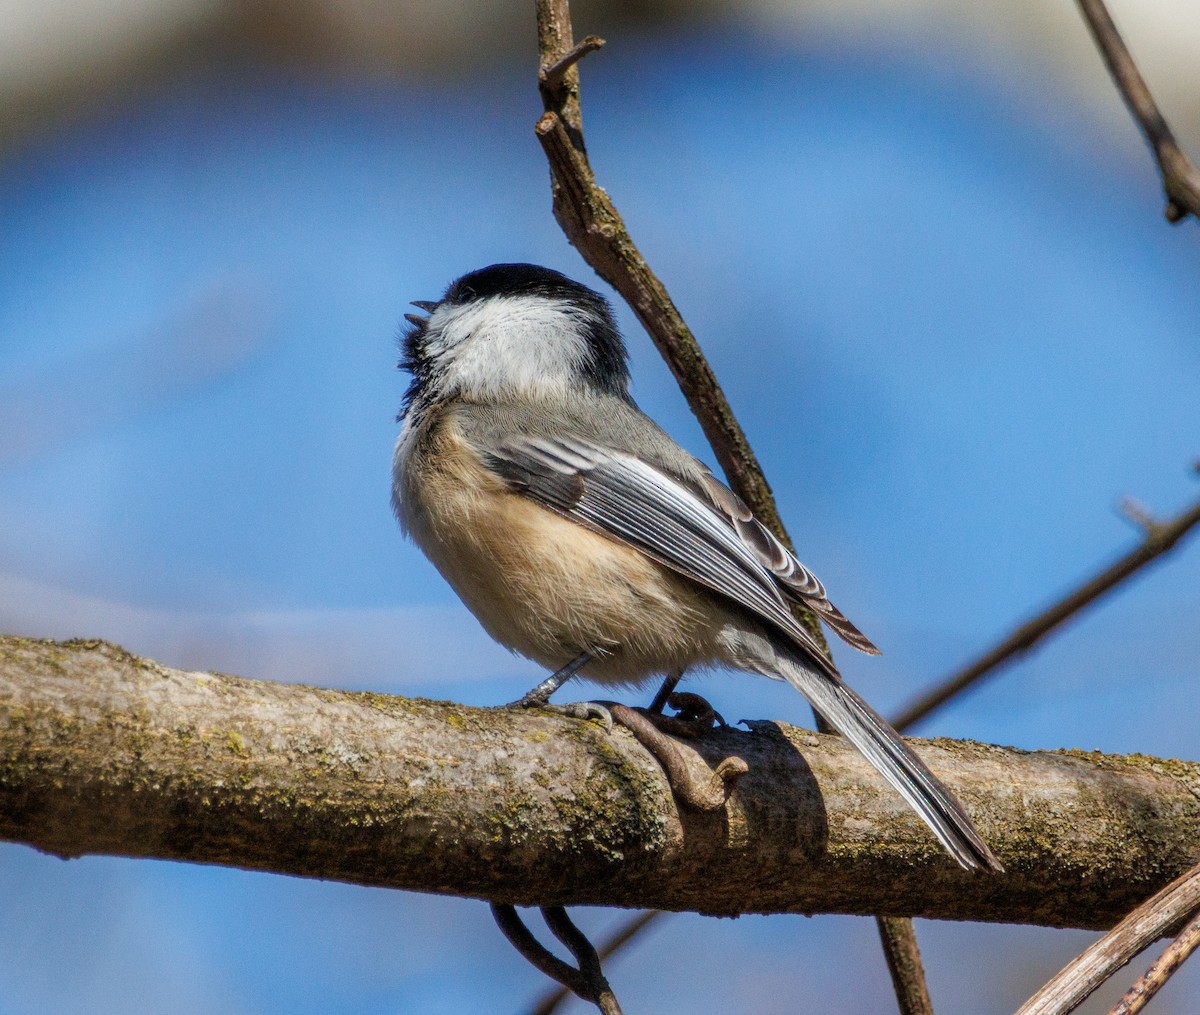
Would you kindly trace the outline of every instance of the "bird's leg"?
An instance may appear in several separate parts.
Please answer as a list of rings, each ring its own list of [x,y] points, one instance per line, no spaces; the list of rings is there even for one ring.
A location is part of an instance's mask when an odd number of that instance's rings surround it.
[[[598,719],[610,731],[613,721],[610,711],[604,704],[597,702],[579,702],[559,704],[549,704],[548,698],[580,669],[595,657],[595,651],[586,650],[551,675],[519,699],[508,704],[505,708],[542,708],[577,719]]]
[[[585,651],[556,671],[520,698],[505,707],[528,708],[545,706],[551,695],[573,676],[594,657],[592,651]]]

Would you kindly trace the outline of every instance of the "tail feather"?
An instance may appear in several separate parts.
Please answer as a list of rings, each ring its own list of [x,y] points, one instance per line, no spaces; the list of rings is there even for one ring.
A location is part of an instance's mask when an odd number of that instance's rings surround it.
[[[792,656],[780,653],[777,672],[809,700],[814,709],[835,729],[849,740],[922,818],[940,842],[963,868],[1003,872],[1004,868],[985,843],[960,804],[907,745],[896,731],[861,698],[841,681]]]

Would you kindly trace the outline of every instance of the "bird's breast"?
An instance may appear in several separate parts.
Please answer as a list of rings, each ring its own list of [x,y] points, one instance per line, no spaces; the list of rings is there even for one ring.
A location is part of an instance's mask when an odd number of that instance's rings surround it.
[[[409,434],[403,462],[397,449],[396,501],[402,525],[495,640],[553,670],[587,649],[604,653],[583,671],[586,676],[613,683],[637,683],[651,675],[708,662],[717,653],[713,645],[720,608],[704,590],[638,551],[553,512],[512,489],[482,465],[479,457],[459,432],[451,412],[443,414],[421,431]]]

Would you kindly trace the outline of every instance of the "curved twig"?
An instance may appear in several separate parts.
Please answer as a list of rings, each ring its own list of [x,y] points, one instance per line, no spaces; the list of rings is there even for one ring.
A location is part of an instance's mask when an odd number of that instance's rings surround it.
[[[594,1003],[604,1015],[621,1015],[621,1009],[601,971],[600,960],[593,946],[570,920],[562,907],[545,907],[541,911],[550,930],[571,952],[579,964],[577,969],[551,953],[533,936],[511,904],[492,903],[491,910],[498,927],[513,946],[524,958],[546,975],[555,980],[584,1000]]]
[[[619,950],[628,940],[637,935],[660,915],[662,911],[650,910],[642,913],[637,917],[624,925],[599,948],[598,955],[602,962]],[[568,988],[561,986],[543,998],[531,1012],[530,1015],[551,1015],[571,993]]]
[[[722,758],[714,768],[710,768],[698,753],[660,729],[658,724],[665,720],[669,723],[674,717],[651,716],[619,703],[605,703],[617,723],[629,730],[642,746],[652,753],[666,771],[673,794],[685,806],[694,811],[715,811],[724,807],[735,785],[750,770],[745,761],[737,756]],[[684,726],[682,719],[674,721]]]

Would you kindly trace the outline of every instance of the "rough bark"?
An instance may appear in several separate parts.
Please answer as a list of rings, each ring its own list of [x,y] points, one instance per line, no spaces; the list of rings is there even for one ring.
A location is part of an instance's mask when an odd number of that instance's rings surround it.
[[[707,764],[736,753],[751,766],[724,810],[708,814],[679,811],[658,765],[627,733],[545,714],[474,709],[452,703],[319,689],[170,669],[100,641],[59,643],[0,637],[0,837],[66,856],[94,853],[177,859],[525,904],[607,904],[731,915],[746,912],[844,912],[1016,922],[1094,928],[1110,926],[1142,900],[1200,860],[1200,764],[1079,752],[1028,752],[956,740],[912,741],[973,815],[1010,873],[999,878],[960,872],[903,804],[843,740],[773,723],[715,732],[698,744]]]

